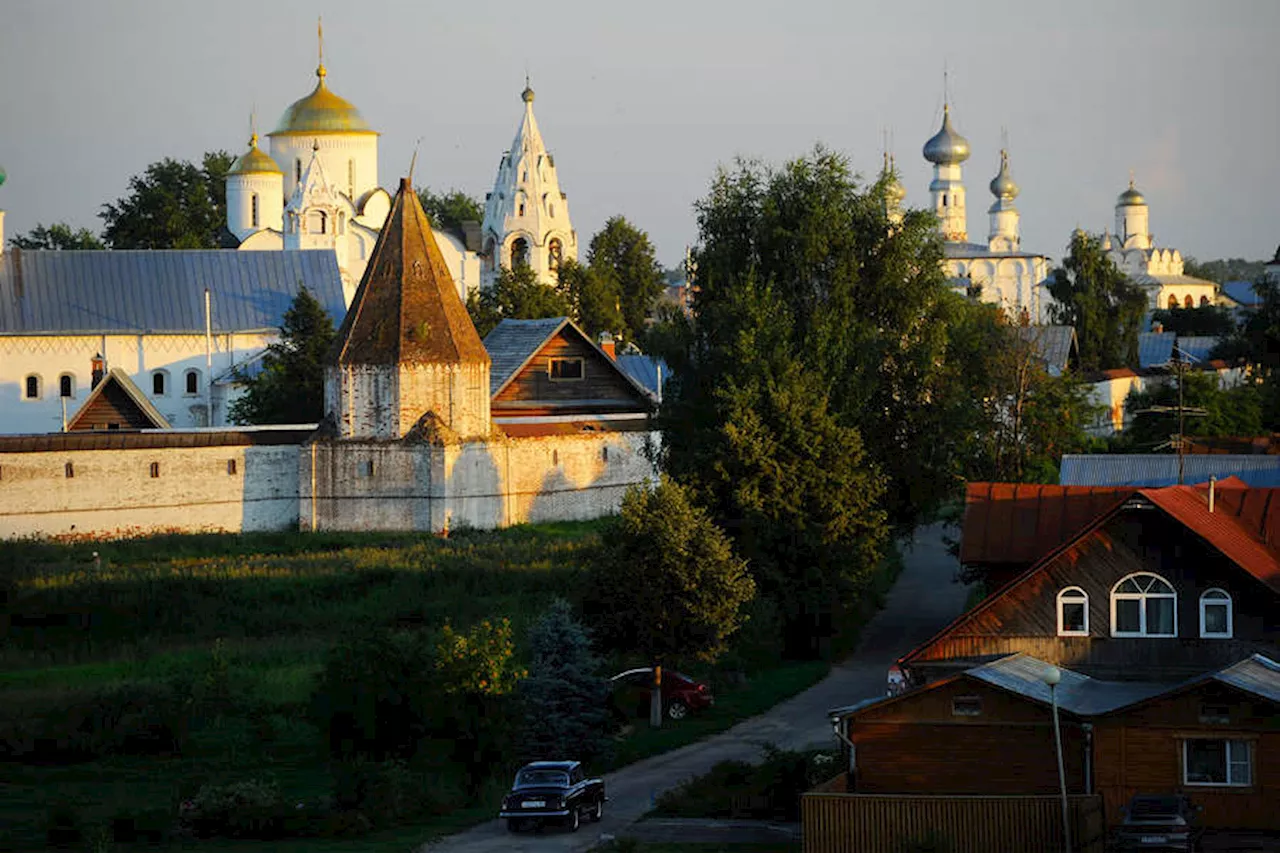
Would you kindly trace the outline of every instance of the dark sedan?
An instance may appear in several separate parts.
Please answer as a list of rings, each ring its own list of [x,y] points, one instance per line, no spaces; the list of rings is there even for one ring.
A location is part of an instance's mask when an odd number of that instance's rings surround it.
[[[499,817],[506,820],[508,831],[517,832],[526,827],[539,827],[547,823],[561,823],[574,832],[578,829],[583,818],[597,822],[603,817],[603,807],[606,800],[604,782],[599,778],[587,778],[580,761],[540,761],[527,764],[518,772],[510,793],[504,797]]]
[[[1123,821],[1115,830],[1113,848],[1118,851],[1176,851],[1180,853],[1191,853],[1196,850],[1202,831],[1200,807],[1193,805],[1186,796],[1175,794],[1140,794],[1134,796],[1122,811]]]

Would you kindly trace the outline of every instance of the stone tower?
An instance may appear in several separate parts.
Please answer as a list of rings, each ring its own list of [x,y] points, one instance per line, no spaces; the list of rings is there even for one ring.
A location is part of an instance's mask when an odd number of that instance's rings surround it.
[[[524,114],[510,149],[503,155],[493,189],[487,196],[482,231],[484,264],[483,283],[486,287],[493,282],[500,267],[510,268],[523,263],[536,271],[543,282],[554,284],[561,260],[577,260],[578,252],[576,234],[570,221],[567,197],[560,189],[554,158],[546,149],[533,112],[534,92],[527,84],[521,95],[524,105]]]
[[[489,357],[467,313],[435,241],[432,228],[407,177],[401,182],[360,284],[341,327],[325,375],[326,413],[334,420],[339,439],[402,439],[417,427],[428,433],[440,428],[449,439],[487,437],[490,431]]]

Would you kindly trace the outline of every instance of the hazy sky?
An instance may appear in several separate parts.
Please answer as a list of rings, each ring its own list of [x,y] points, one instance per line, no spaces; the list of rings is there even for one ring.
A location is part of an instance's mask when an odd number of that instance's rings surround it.
[[[324,15],[328,83],[381,132],[380,183],[393,188],[421,136],[416,182],[484,196],[518,124],[526,68],[531,75],[540,127],[555,159],[582,247],[609,216],[619,212],[650,233],[662,262],[673,265],[697,234],[693,203],[704,195],[716,166],[741,155],[778,163],[820,143],[848,155],[857,170],[872,176],[880,165],[882,128],[890,128],[910,205],[927,205],[930,171],[919,150],[941,120],[943,66],[949,69],[953,118],[974,152],[965,166],[971,239],[984,240],[1002,128],[1007,128],[1025,248],[1059,257],[1073,227],[1110,228],[1115,198],[1133,171],[1150,204],[1156,243],[1199,257],[1270,257],[1280,242],[1280,1],[1114,2],[881,2],[752,0],[468,2],[101,0],[0,0],[0,164],[9,175],[0,192],[8,236],[57,219],[100,230],[99,206],[126,193],[128,179],[164,156],[197,160],[205,150],[243,151],[255,103],[262,132],[314,85],[316,16]]]

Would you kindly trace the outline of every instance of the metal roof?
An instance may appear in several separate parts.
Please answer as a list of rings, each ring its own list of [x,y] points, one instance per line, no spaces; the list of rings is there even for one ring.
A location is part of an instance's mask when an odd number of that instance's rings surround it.
[[[1176,343],[1177,348],[1181,351],[1182,358],[1189,361],[1193,364],[1206,362],[1210,360],[1212,351],[1220,343],[1220,338],[1216,336],[1179,336]]]
[[[283,428],[264,429],[258,428],[185,430],[82,432],[55,433],[32,435],[0,435],[0,453],[64,452],[78,450],[116,450],[229,446],[302,445],[315,431],[315,425],[289,425]]]
[[[1147,332],[1139,334],[1139,365],[1143,369],[1168,363],[1172,360],[1173,347],[1177,337],[1175,333],[1169,332]]]
[[[496,394],[528,361],[546,341],[568,322],[567,316],[528,320],[504,319],[484,338],[483,343],[491,359],[490,376],[491,396]]]
[[[1255,654],[1250,657],[1213,674],[1213,679],[1227,685],[1280,704],[1280,663],[1259,654]]]
[[[1262,300],[1254,290],[1254,283],[1249,281],[1232,281],[1222,284],[1222,290],[1225,295],[1243,307],[1257,307],[1261,305]]]
[[[1059,377],[1068,367],[1073,350],[1077,349],[1076,338],[1074,327],[1069,325],[1032,325],[1017,327],[1018,334],[1023,340],[1032,344],[1037,354],[1044,362],[1049,373]]]
[[[659,375],[661,375],[661,384],[665,385],[670,379],[670,370],[663,359],[641,354],[620,354],[615,358],[619,368],[635,382],[644,387],[654,398],[660,398],[661,394]]]
[[[216,333],[276,329],[300,287],[305,286],[338,324],[346,312],[336,255],[330,250],[276,251],[180,250],[39,251],[14,249],[0,253],[0,335],[182,333],[204,333],[204,289],[210,289],[212,330]]]
[[[1134,491],[1129,488],[1068,487],[1036,484],[969,483],[966,489],[966,501],[959,558],[962,563],[1030,565],[1079,534],[1088,524],[1120,503]]]
[[[1060,486],[1110,487],[1115,486],[1154,487],[1173,485],[1178,482],[1178,460],[1176,454],[1064,454],[1060,467]],[[1191,454],[1183,456],[1184,482],[1191,483],[1207,482],[1211,477],[1222,479],[1233,475],[1252,487],[1280,488],[1280,456],[1251,454]]]

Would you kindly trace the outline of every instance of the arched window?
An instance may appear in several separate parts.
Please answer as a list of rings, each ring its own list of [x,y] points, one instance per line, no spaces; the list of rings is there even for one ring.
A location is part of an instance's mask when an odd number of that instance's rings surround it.
[[[167,377],[166,371],[158,370],[152,374],[153,396],[162,396],[166,395]]]
[[[552,270],[559,269],[562,258],[562,246],[561,241],[557,238],[553,238],[549,241],[548,248],[548,268]]]
[[[1088,597],[1084,590],[1078,587],[1069,587],[1060,591],[1057,596],[1058,614],[1058,635],[1063,636],[1088,636]]]
[[[59,380],[59,397],[68,398],[74,397],[74,377],[70,374],[62,374]]]
[[[327,234],[327,216],[325,211],[316,211],[312,211],[308,218],[309,220],[308,230],[312,233],[317,234]]]
[[[1170,295],[1168,302],[1168,307],[1170,310],[1179,308],[1179,301],[1175,295]]]
[[[1184,303],[1184,308],[1190,309],[1194,307],[1195,305],[1193,298],[1189,293],[1185,298]]]
[[[1233,632],[1232,599],[1228,593],[1217,587],[1204,592],[1200,598],[1200,637],[1205,638],[1232,638]]]
[[[200,377],[199,371],[192,369],[185,372],[185,393],[188,395],[195,395],[199,393]]]
[[[525,201],[521,198],[518,203],[518,216],[524,216],[526,211]]]
[[[356,170],[355,161],[353,158],[348,161],[348,195],[353,201],[355,197],[354,191],[356,180]]]
[[[1172,637],[1177,635],[1176,616],[1176,595],[1171,585],[1161,577],[1148,573],[1138,573],[1125,578],[1112,589],[1111,597],[1112,637]]]
[[[511,260],[512,268],[519,266],[527,266],[529,261],[529,243],[525,238],[521,237],[513,241],[511,248]]]
[[[259,227],[260,218],[259,207],[259,195],[255,192],[251,197],[251,223],[252,227]]]
[[[948,205],[948,197],[945,193],[942,197],[942,203],[943,207],[947,207]]]
[[[41,381],[38,375],[33,374],[26,377],[24,385],[24,398],[30,400],[40,399],[41,395]]]

